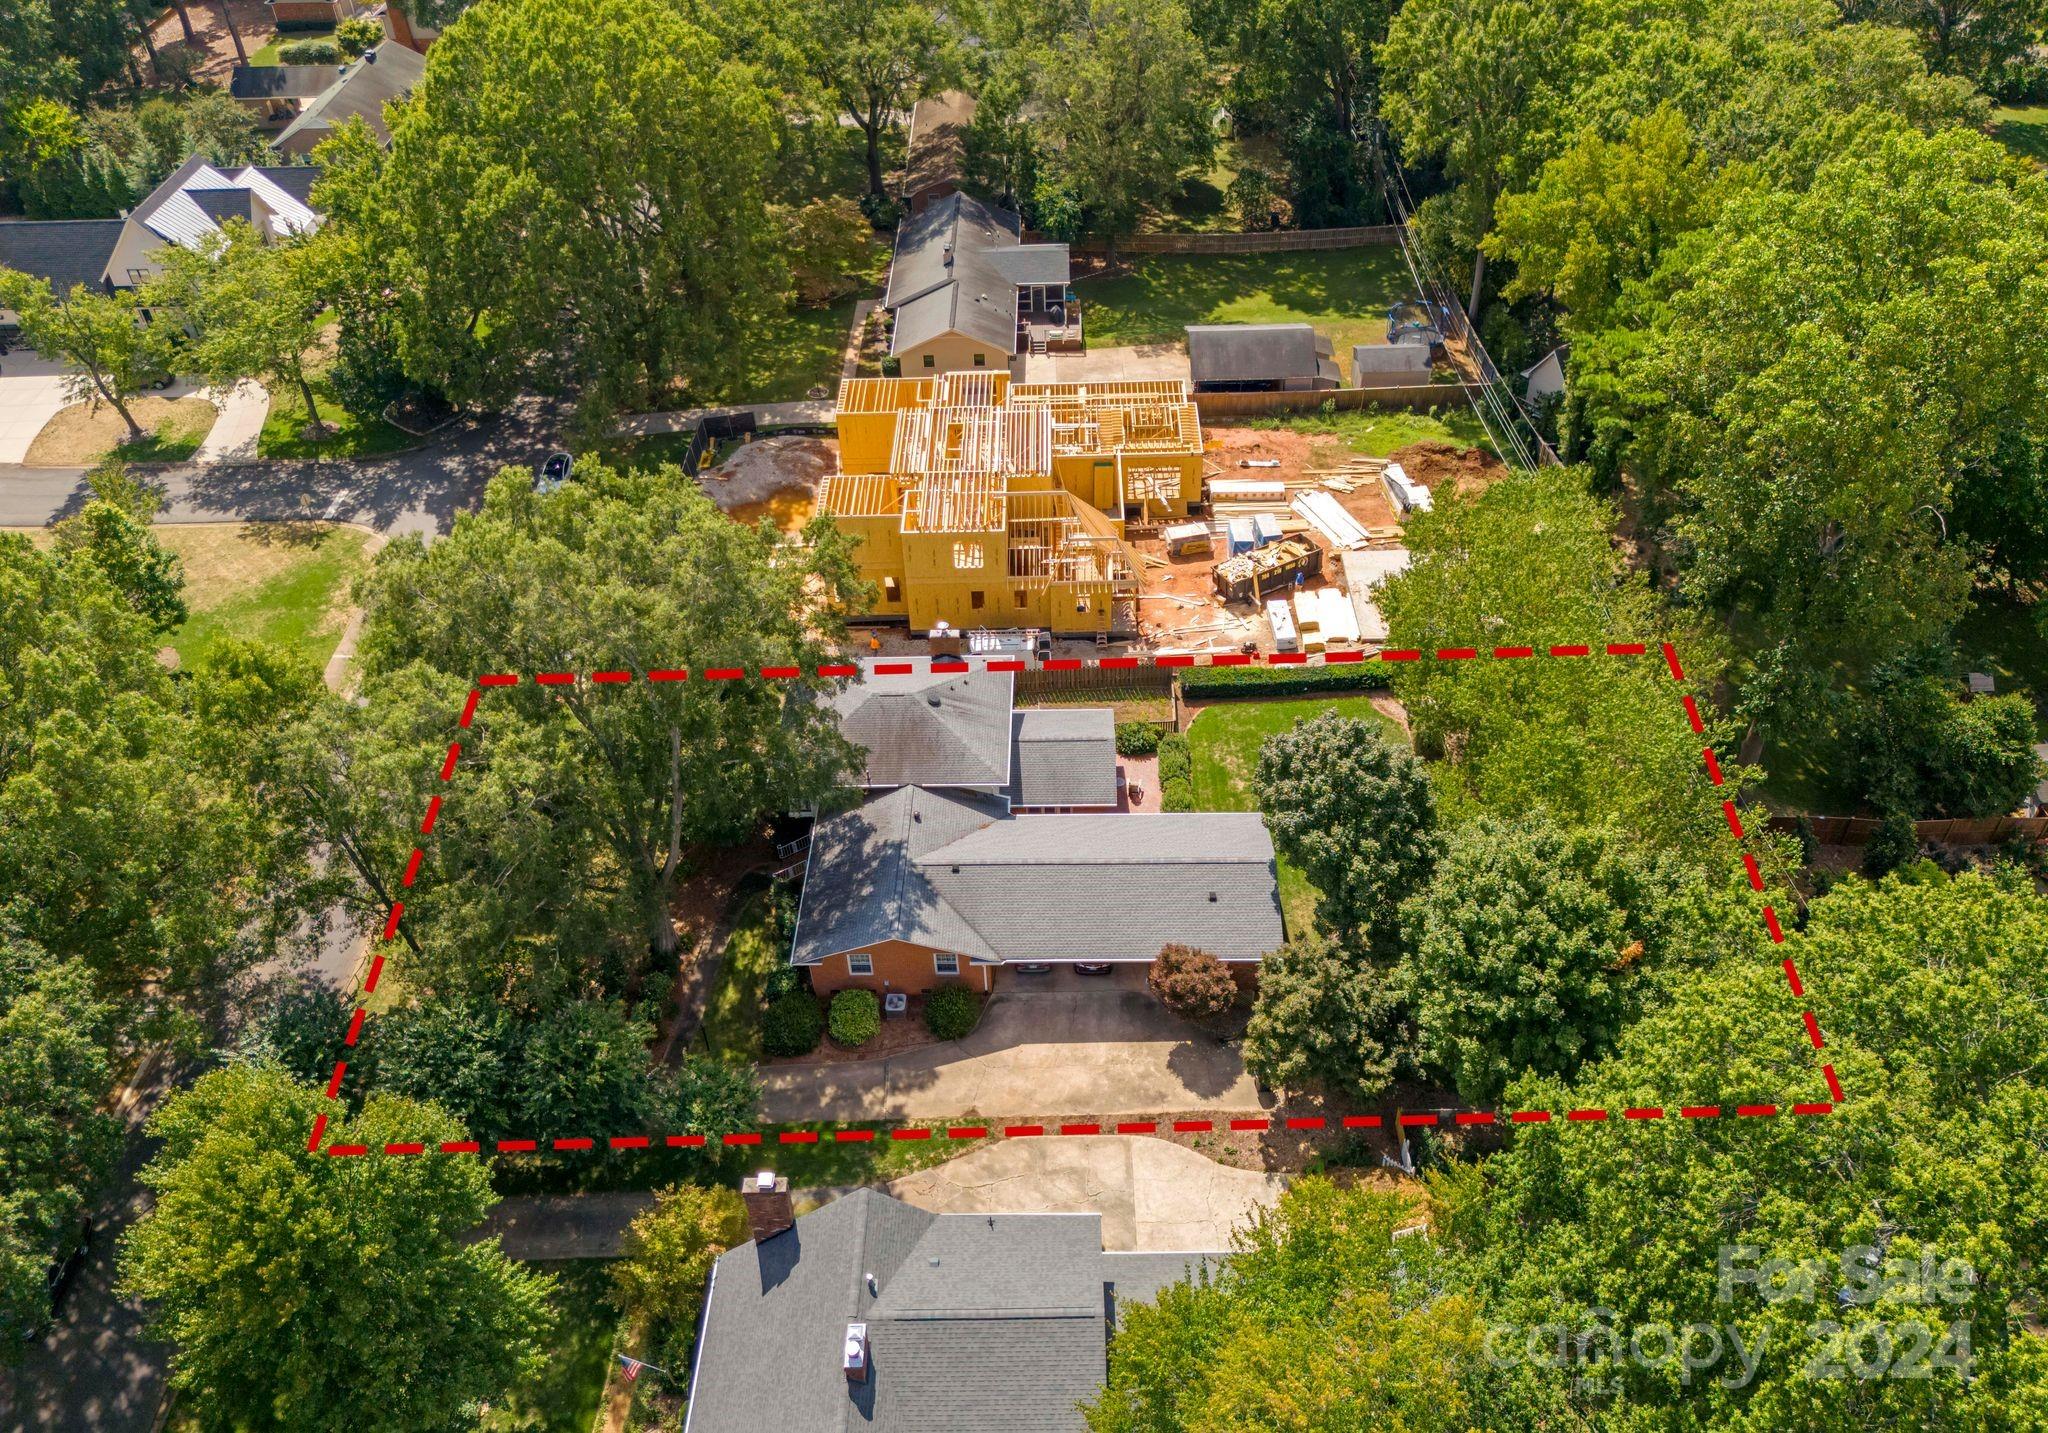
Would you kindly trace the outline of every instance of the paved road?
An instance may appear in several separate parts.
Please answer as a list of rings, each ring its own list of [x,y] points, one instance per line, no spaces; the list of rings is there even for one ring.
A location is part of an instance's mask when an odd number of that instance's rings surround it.
[[[439,444],[412,452],[354,462],[276,461],[175,466],[150,471],[167,499],[159,521],[180,523],[320,519],[360,523],[392,536],[416,533],[430,538],[449,529],[457,512],[474,506],[488,478],[505,465],[533,466],[558,445],[565,405],[552,399],[524,398],[507,415],[466,422]],[[0,464],[0,526],[38,526],[76,511],[90,495],[83,469],[49,469]]]

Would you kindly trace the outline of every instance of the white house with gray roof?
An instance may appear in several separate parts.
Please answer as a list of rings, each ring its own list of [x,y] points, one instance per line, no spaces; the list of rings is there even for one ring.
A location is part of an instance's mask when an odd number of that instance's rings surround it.
[[[788,1212],[786,1182],[770,1180],[759,1195],[752,1179],[743,1190],[757,1238],[723,1254],[712,1268],[692,1370],[685,1433],[758,1433],[762,1430],[885,1430],[889,1433],[1083,1433],[1080,1404],[1100,1392],[1119,1310],[1154,1299],[1163,1288],[1221,1268],[1222,1253],[1105,1253],[1099,1214],[932,1214],[871,1189],[859,1189],[797,1219]]]
[[[1022,243],[1020,216],[954,191],[905,218],[898,227],[884,307],[894,316],[890,348],[906,378],[974,368],[1014,370],[1014,360],[1047,333],[1063,333],[1068,325],[1069,250],[1063,243]],[[1078,345],[1078,315],[1072,324]]]

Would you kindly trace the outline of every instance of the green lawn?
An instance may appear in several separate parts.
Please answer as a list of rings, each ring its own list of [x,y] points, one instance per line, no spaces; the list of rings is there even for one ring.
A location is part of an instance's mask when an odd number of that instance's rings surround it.
[[[1219,704],[1202,710],[1189,728],[1195,808],[1206,811],[1248,811],[1257,809],[1250,786],[1261,748],[1268,737],[1292,729],[1296,722],[1330,711],[1376,724],[1389,740],[1407,744],[1399,725],[1374,709],[1368,696],[1269,700],[1244,700]],[[1306,929],[1314,913],[1315,896],[1305,877],[1283,857],[1277,862],[1279,889],[1284,918],[1290,933]]]
[[[756,888],[741,895],[732,933],[727,942],[717,981],[707,997],[702,1034],[711,1051],[729,1062],[751,1065],[761,1057],[761,1018],[765,1009],[764,986],[771,972],[785,960],[789,948],[771,923],[771,891]]]
[[[1993,111],[1993,135],[2013,153],[2031,160],[2038,165],[2048,166],[2048,106],[2000,107]]]
[[[1189,324],[1221,323],[1310,322],[1332,342],[1342,367],[1348,374],[1350,349],[1355,343],[1384,341],[1387,307],[1411,296],[1412,284],[1397,246],[1373,246],[1333,251],[1236,255],[1151,255],[1132,258],[1129,272],[1080,280],[1074,290],[1084,309],[1084,325],[1090,345],[1110,346],[1178,340]]]
[[[311,384],[322,419],[332,430],[316,443],[301,435],[308,421],[303,400],[295,388],[273,388],[270,409],[258,442],[258,456],[265,458],[289,459],[302,458],[353,459],[387,453],[414,445],[421,440],[384,421],[380,416],[351,413],[342,407],[325,381],[316,377]]]
[[[317,27],[276,33],[268,43],[250,55],[248,63],[252,66],[266,66],[283,64],[278,54],[282,46],[304,40],[332,39],[333,27]]]
[[[167,638],[188,668],[225,637],[255,640],[290,649],[316,668],[324,668],[338,641],[350,583],[367,565],[365,551],[370,535],[356,528],[310,524],[246,524],[159,525],[153,530],[163,546],[182,560],[186,578],[185,599],[191,616]]]
[[[849,298],[825,307],[796,309],[755,327],[748,342],[736,343],[720,362],[717,381],[692,385],[688,395],[688,407],[803,400],[812,386],[823,385],[829,393],[836,392],[842,354],[850,331],[855,298]]]
[[[1381,458],[1413,443],[1434,440],[1465,448],[1491,448],[1484,426],[1463,395],[1452,393],[1441,407],[1425,412],[1369,407],[1364,409],[1247,420],[1246,427],[1284,429],[1305,433],[1332,435],[1343,439],[1354,452]]]
[[[2024,691],[2033,698],[2037,715],[2037,727],[2048,740],[2048,625],[2048,606],[2019,604],[1996,594],[1979,593],[1971,610],[1956,627],[1957,677],[1977,670],[1994,676],[1998,693]]]
[[[609,1260],[552,1261],[539,1267],[556,1278],[559,1287],[551,1300],[558,1321],[541,1371],[494,1404],[477,1426],[488,1433],[589,1433],[599,1416],[620,1315],[610,1302]]]

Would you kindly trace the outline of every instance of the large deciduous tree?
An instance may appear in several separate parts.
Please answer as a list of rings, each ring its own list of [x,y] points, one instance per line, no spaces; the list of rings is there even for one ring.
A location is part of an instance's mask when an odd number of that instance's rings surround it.
[[[944,8],[930,0],[817,0],[804,11],[816,77],[863,135],[868,195],[876,201],[886,198],[882,157],[882,134],[920,97],[936,91],[957,76],[960,63],[952,23]]]
[[[501,401],[530,383],[579,385],[592,415],[649,400],[677,380],[710,372],[740,333],[775,309],[784,283],[777,232],[764,204],[778,134],[769,90],[752,67],[687,17],[675,0],[600,0],[565,8],[546,0],[507,0],[470,11],[436,42],[412,100],[397,116],[373,220],[395,284],[401,352],[408,375],[459,400]]]
[[[134,440],[146,436],[127,405],[164,377],[169,351],[164,327],[141,322],[132,304],[78,284],[59,298],[42,279],[0,267],[0,307],[15,311],[24,342],[47,357],[65,360],[74,367],[64,381],[74,401],[107,402],[120,417]]]
[[[166,1103],[150,1123],[164,1147],[144,1173],[156,1205],[123,1239],[124,1286],[153,1304],[155,1331],[175,1347],[172,1379],[209,1424],[307,1429],[439,1430],[472,1426],[474,1403],[500,1395],[540,1365],[552,1317],[545,1300],[551,1281],[511,1263],[493,1240],[464,1242],[495,1201],[485,1165],[455,1158],[309,1158],[305,1142],[314,1117],[331,1109],[322,1092],[275,1069],[241,1064],[210,1074]],[[367,1143],[463,1140],[464,1128],[432,1106],[374,1094],[357,1116],[329,1127],[331,1141]]]
[[[767,814],[813,806],[846,772],[853,755],[824,706],[806,697],[831,683],[814,675],[843,629],[839,603],[856,583],[843,540],[826,520],[814,524],[803,547],[731,521],[677,468],[618,474],[593,464],[559,494],[535,494],[530,473],[511,469],[491,482],[479,511],[459,518],[451,534],[431,547],[402,541],[387,548],[361,591],[369,613],[359,653],[371,707],[411,664],[460,684],[483,672],[691,671],[691,678],[617,686],[517,687],[492,693],[467,740],[489,759],[528,763],[534,784],[511,798],[554,832],[543,836],[561,850],[585,842],[567,880],[616,883],[658,954],[677,949],[668,903],[691,846],[739,840]],[[806,677],[791,681],[706,681],[709,668],[800,667]]]
[[[1079,206],[1087,226],[1113,240],[1132,231],[1143,210],[1172,196],[1188,172],[1207,163],[1213,152],[1213,86],[1208,61],[1183,0],[1062,0],[1047,7],[1048,34],[1035,79],[1035,93],[1045,109],[1047,159],[1040,178],[1053,177]]]

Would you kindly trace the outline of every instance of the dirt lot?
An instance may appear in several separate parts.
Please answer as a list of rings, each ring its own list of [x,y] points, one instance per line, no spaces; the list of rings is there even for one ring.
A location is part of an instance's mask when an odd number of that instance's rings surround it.
[[[1506,474],[1507,470],[1497,457],[1480,449],[1464,449],[1439,441],[1425,441],[1397,450],[1390,456],[1390,461],[1399,462],[1410,477],[1435,493],[1439,491],[1475,493]]]
[[[767,436],[741,445],[725,462],[700,474],[699,483],[721,509],[737,520],[753,524],[767,516],[786,532],[799,531],[815,513],[817,492],[823,478],[837,470],[837,440],[800,436]]]

